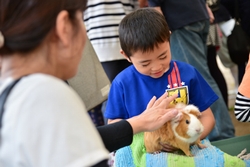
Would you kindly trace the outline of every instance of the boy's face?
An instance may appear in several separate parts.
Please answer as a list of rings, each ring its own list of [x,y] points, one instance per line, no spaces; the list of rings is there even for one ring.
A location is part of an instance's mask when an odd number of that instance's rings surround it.
[[[169,69],[171,58],[170,44],[166,40],[166,42],[159,44],[158,47],[154,47],[154,50],[149,52],[142,53],[141,51],[136,51],[138,52],[133,53],[130,59],[126,56],[124,52],[122,50],[121,52],[127,59],[129,62],[133,63],[134,67],[138,70],[137,71],[144,75],[151,76],[149,77],[155,78],[159,78]]]

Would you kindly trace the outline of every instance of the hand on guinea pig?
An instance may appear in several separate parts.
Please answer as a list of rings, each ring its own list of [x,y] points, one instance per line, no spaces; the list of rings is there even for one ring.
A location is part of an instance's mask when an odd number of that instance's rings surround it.
[[[163,150],[169,152],[174,152],[176,147],[183,151],[185,155],[189,156],[193,156],[190,150],[190,145],[194,144],[201,148],[207,147],[200,142],[200,137],[204,129],[202,124],[199,119],[201,114],[198,108],[193,105],[188,105],[179,103],[168,107],[173,107],[179,111],[179,113],[169,121],[164,124],[163,126],[156,130],[151,132],[144,132],[144,142],[146,149],[147,153],[152,153],[157,152]],[[165,144],[168,143],[168,145]]]

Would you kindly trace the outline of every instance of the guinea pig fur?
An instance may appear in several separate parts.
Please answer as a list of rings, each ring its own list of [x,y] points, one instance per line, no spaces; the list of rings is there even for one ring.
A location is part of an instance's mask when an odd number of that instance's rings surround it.
[[[178,103],[178,104],[170,106],[170,108],[177,108],[179,112],[179,114],[174,118],[168,122],[165,123],[162,127],[157,130],[150,132],[145,132],[144,135],[144,142],[146,149],[147,153],[152,153],[161,151],[163,147],[162,146],[161,144],[168,144],[180,149],[188,156],[193,156],[190,151],[190,145],[192,144],[196,144],[200,148],[205,148],[206,146],[200,143],[200,137],[204,129],[203,126],[198,118],[202,115],[201,114],[199,110],[196,106],[192,105],[187,105]]]

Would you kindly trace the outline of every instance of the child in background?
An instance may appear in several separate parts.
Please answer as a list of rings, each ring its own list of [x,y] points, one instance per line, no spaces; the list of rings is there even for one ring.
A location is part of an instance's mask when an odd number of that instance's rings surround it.
[[[218,98],[218,97],[196,69],[187,63],[171,60],[170,40],[170,32],[164,16],[154,9],[152,8],[143,8],[129,14],[121,21],[119,28],[119,35],[121,47],[122,48],[121,53],[133,65],[124,70],[113,80],[109,94],[105,116],[108,120],[109,124],[124,119],[130,118],[139,114],[145,110],[148,102],[152,96],[160,97],[166,90],[170,96],[177,93],[178,93],[178,97],[174,102],[176,103],[181,102],[187,104],[193,104],[198,107],[202,114],[200,119],[204,127],[204,131],[201,137],[201,139],[205,138],[213,129],[215,124],[215,120],[210,107]]]

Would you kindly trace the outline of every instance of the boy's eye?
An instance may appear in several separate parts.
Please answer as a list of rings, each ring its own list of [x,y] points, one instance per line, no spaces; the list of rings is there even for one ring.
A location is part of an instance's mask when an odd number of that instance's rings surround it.
[[[146,64],[142,64],[143,67],[147,67],[149,64],[150,63]]]
[[[167,56],[162,56],[164,57],[160,57],[160,60],[166,59]]]

